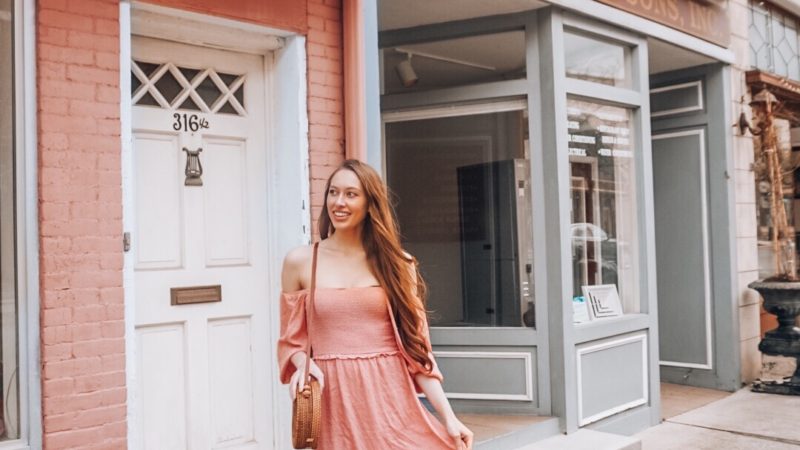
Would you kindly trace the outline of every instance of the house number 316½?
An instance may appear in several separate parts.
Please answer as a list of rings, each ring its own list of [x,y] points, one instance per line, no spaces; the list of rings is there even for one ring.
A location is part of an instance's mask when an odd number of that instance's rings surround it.
[[[204,118],[202,118],[195,114],[189,115],[185,113],[183,114],[176,113],[172,115],[175,120],[173,124],[173,129],[177,131],[197,131],[200,129],[209,129],[209,122]]]

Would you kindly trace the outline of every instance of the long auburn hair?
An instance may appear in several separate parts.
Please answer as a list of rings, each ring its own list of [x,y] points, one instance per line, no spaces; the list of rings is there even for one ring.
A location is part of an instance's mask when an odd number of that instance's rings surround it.
[[[336,231],[331,222],[327,205],[328,194],[333,176],[341,170],[348,170],[354,173],[361,183],[367,202],[367,213],[363,223],[361,239],[370,268],[386,292],[396,323],[398,333],[406,353],[429,373],[434,366],[428,354],[430,349],[425,337],[424,323],[426,286],[417,266],[402,249],[399,230],[389,201],[387,188],[375,170],[364,163],[351,159],[343,162],[329,177],[326,184],[323,206],[318,221],[320,237],[325,239]]]

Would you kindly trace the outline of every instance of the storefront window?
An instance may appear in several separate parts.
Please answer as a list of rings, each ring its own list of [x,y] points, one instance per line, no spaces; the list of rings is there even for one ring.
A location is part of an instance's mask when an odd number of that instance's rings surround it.
[[[749,28],[750,62],[752,67],[796,80],[800,80],[800,27],[798,21],[794,16],[784,13],[780,9],[768,6],[765,2],[750,0],[749,5]]]
[[[526,52],[525,35],[522,30],[493,34],[473,36],[463,38],[405,45],[382,49],[383,77],[383,93],[390,94],[442,88],[525,78],[526,74],[525,56]]]
[[[13,88],[14,84],[13,59],[14,52],[13,27],[13,2],[9,0],[0,0],[0,385],[3,389],[0,393],[0,440],[14,439],[19,437],[19,431],[17,333],[17,306],[15,242],[14,130]]]
[[[441,326],[502,326],[509,327],[534,326],[532,231],[527,117],[523,110],[387,123],[385,133],[386,143],[387,181],[396,198],[396,210],[406,249],[417,257],[429,288],[428,309],[432,311],[430,324]]]
[[[636,291],[638,275],[637,271],[638,239],[637,233],[636,194],[633,136],[630,110],[574,98],[568,98],[569,155],[571,176],[571,239],[573,270],[573,295],[576,301],[584,301],[592,292],[592,286],[606,285],[604,295],[611,291],[621,299],[622,313],[639,313],[639,304]]]
[[[588,37],[582,34],[571,32],[564,32],[566,77],[572,78],[619,87],[630,87],[631,71],[629,66],[630,52],[628,47],[623,46]]]

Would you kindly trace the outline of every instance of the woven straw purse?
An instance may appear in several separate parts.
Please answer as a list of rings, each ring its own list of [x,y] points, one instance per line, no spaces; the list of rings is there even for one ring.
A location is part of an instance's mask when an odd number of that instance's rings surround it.
[[[293,403],[292,420],[292,436],[294,449],[317,448],[321,419],[322,408],[321,401],[321,391],[319,382],[310,375],[311,347],[310,340],[311,320],[311,310],[314,302],[318,243],[315,243],[313,249],[311,283],[306,312],[306,325],[308,337],[306,348],[305,378],[303,387],[298,391]]]

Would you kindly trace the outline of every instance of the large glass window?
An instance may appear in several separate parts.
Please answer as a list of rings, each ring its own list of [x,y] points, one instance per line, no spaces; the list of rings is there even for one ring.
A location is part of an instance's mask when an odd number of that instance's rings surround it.
[[[564,32],[565,58],[565,69],[567,77],[619,87],[631,87],[630,51],[629,47],[608,42],[592,37],[586,36],[577,32]]]
[[[573,272],[573,296],[584,297],[587,286],[608,285],[616,286],[625,313],[640,312],[636,289],[638,285],[637,260],[638,254],[636,194],[633,136],[630,110],[575,98],[568,98],[569,155],[571,176],[571,233]]]
[[[396,198],[396,210],[406,249],[417,257],[429,288],[428,309],[432,311],[430,324],[441,326],[534,326],[532,233],[527,118],[523,109],[439,118],[390,122],[385,128],[387,181]]]
[[[13,99],[14,73],[13,4],[12,0],[0,0],[0,385],[3,389],[0,393],[0,440],[15,439],[19,437],[18,374],[17,337],[17,303],[15,227],[15,188],[14,165],[14,104]]]
[[[525,78],[526,74],[525,52],[526,46],[524,32],[520,30],[501,33],[473,36],[455,39],[412,44],[382,49],[383,77],[383,93],[388,94],[400,93],[449,87]]]

